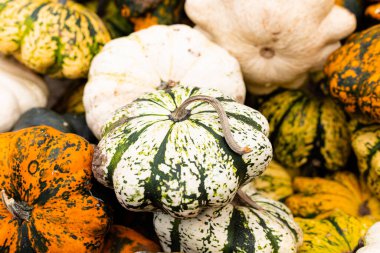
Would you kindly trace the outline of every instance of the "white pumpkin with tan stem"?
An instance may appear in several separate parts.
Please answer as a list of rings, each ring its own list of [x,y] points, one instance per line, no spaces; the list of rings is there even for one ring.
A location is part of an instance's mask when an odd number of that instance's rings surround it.
[[[87,122],[90,128],[99,139],[101,135],[101,129],[103,125],[116,109],[134,100],[146,92],[151,92],[157,89],[164,89],[178,84],[219,89],[226,95],[230,96],[242,103],[245,98],[245,88],[239,64],[227,51],[211,42],[199,32],[188,26],[182,25],[165,26],[159,25],[134,33],[127,37],[116,39],[108,43],[94,59],[89,72],[89,80],[85,87],[83,99]]]
[[[187,0],[185,7],[187,14],[197,27],[201,31],[218,44],[226,49],[239,60],[247,86],[248,91],[255,94],[264,94],[269,93],[278,87],[298,88],[307,80],[307,72],[321,69],[328,55],[340,46],[340,40],[354,31],[356,26],[355,16],[345,9],[334,4],[334,0],[226,0]]]
[[[380,251],[380,222],[378,222],[376,223],[370,227],[366,234],[364,239],[365,247],[361,248],[356,252],[359,253],[379,253]]]
[[[18,119],[21,114],[34,107],[43,107],[47,105],[48,90],[47,86],[41,78],[20,64],[13,60],[0,55],[0,107],[3,110],[0,110],[0,132],[4,132],[10,130],[13,125]]]

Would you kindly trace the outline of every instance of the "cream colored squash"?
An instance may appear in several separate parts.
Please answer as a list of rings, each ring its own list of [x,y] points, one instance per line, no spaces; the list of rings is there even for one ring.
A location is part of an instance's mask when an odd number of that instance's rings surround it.
[[[157,89],[169,88],[178,84],[219,89],[220,91],[242,103],[245,98],[245,88],[241,71],[238,62],[225,50],[210,41],[199,32],[185,25],[176,25],[170,26],[159,25],[134,33],[127,37],[116,39],[106,44],[102,51],[95,57],[91,65],[88,82],[85,87],[83,99],[86,112],[87,123],[96,136],[100,138],[102,126],[115,110],[139,97],[146,92],[151,92]]]
[[[202,31],[218,44],[226,49],[239,60],[246,82],[248,91],[255,94],[265,94],[271,92],[279,86],[287,88],[298,88],[307,80],[307,71],[313,71],[321,69],[328,55],[340,46],[339,40],[345,37],[354,31],[356,26],[356,20],[354,15],[342,7],[334,5],[334,0],[270,0],[187,0],[185,7],[187,14],[196,25],[198,29]]]
[[[378,222],[376,223],[370,227],[366,234],[364,238],[365,247],[360,248],[357,252],[358,253],[379,253],[380,251],[380,222]]]
[[[15,61],[0,55],[0,132],[4,132],[10,130],[21,114],[33,107],[43,107],[47,105],[48,90],[46,85],[40,77],[33,73],[23,66]]]

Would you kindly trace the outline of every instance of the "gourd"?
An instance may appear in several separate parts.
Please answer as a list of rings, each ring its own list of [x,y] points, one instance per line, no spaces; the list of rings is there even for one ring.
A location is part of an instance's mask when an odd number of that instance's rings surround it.
[[[350,136],[344,111],[330,99],[326,97],[314,94],[309,94],[300,90],[298,91],[285,91],[275,94],[262,104],[259,110],[268,119],[270,126],[270,137],[273,144],[275,159],[290,170],[299,168],[302,175],[321,175],[327,171],[335,171],[344,168],[350,153]]]
[[[362,217],[366,216],[375,220],[380,220],[380,202],[369,194],[366,188],[361,186],[355,175],[349,172],[338,172],[327,178],[314,178],[296,177],[293,183],[295,194],[286,199],[285,203],[295,216],[307,218],[310,218],[338,209],[350,215],[358,217]]]
[[[376,223],[370,227],[366,234],[364,238],[365,247],[360,248],[357,252],[358,253],[376,253],[379,251],[380,245],[380,222],[378,222]]]
[[[179,22],[183,11],[184,4],[184,0],[149,0],[145,1],[135,0],[115,0],[116,4],[120,11],[121,16],[127,19],[133,29],[132,31],[138,31],[149,27],[157,24],[170,25]]]
[[[92,143],[97,141],[89,129],[86,124],[85,117],[83,114],[66,113],[61,115],[49,109],[45,108],[32,108],[21,115],[17,122],[15,124],[12,129],[14,131],[29,127],[36,126],[44,125],[52,127],[62,132],[69,133],[74,133],[81,136]]]
[[[67,78],[74,79],[87,76],[88,70],[93,56],[97,54],[105,43],[110,40],[110,35],[102,22],[96,14],[88,10],[79,4],[70,1],[62,0],[58,1],[38,0],[1,0],[2,7],[0,11],[0,53],[8,54],[12,54],[21,62],[29,68],[39,73],[49,75],[55,78]]]
[[[367,185],[370,191],[380,200],[380,126],[376,124],[374,125],[362,126],[357,128],[353,133],[351,138],[352,140],[352,147],[358,161],[358,166],[364,181]]]
[[[324,71],[328,78],[328,91],[330,95],[343,105],[345,110],[349,113],[354,114],[362,114],[377,122],[380,122],[380,89],[378,87],[380,83],[380,70],[378,67],[380,64],[380,25],[376,25],[366,30],[351,36],[342,47],[334,52],[327,60]]]
[[[102,127],[115,110],[137,98],[145,92],[151,92],[157,89],[164,89],[172,87],[178,84],[214,88],[219,89],[227,95],[231,96],[239,102],[244,103],[245,89],[244,83],[238,62],[223,49],[208,40],[201,34],[195,30],[185,25],[174,25],[172,26],[156,26],[134,33],[127,37],[116,39],[107,44],[100,54],[96,56],[91,65],[88,82],[85,87],[83,98],[87,122],[96,137],[100,138]]]
[[[268,122],[258,111],[238,103],[214,89],[177,86],[170,89],[148,93],[116,111],[104,128],[102,137],[96,149],[93,164],[93,172],[96,179],[104,185],[113,188],[121,205],[130,210],[139,211],[151,211],[160,209],[176,217],[195,217],[205,208],[224,206],[231,201],[240,186],[250,181],[264,171],[271,159],[272,153],[271,145],[267,137],[268,131]]]
[[[160,247],[154,242],[146,238],[142,235],[132,229],[123,226],[117,225],[113,225],[110,230],[107,234],[103,247],[101,251],[103,253],[133,253],[137,251],[149,251],[153,252],[160,251]]]
[[[198,29],[205,33],[209,38],[230,52],[239,61],[249,92],[255,94],[268,94],[278,87],[291,88],[298,88],[306,82],[307,72],[322,69],[324,63],[328,56],[340,46],[340,40],[352,33],[355,29],[356,23],[354,15],[344,8],[333,4],[334,0],[321,0],[306,1],[300,0],[290,1],[232,0],[187,0],[185,6],[186,12],[190,19],[196,24]]]
[[[0,252],[99,252],[105,235],[111,220],[108,215],[107,208],[102,201],[91,194],[91,164],[93,152],[92,146],[81,137],[71,134],[66,134],[52,128],[44,126],[24,129],[19,131],[0,134],[0,183],[1,187],[0,222]]]
[[[365,15],[378,22],[380,21],[380,3],[375,3],[367,7],[365,11]]]
[[[334,253],[340,253],[353,252],[359,243],[360,238],[363,236],[368,226],[359,219],[355,217],[338,210],[327,213],[313,219],[295,218],[295,220],[301,228],[303,232],[304,238],[302,246],[298,249],[298,253],[327,253],[325,252]]]
[[[0,132],[4,132],[10,130],[21,114],[33,107],[47,106],[48,88],[42,79],[21,65],[12,60],[0,55],[0,107],[3,108],[0,113]]]
[[[294,221],[292,215],[285,205],[279,202],[263,197],[258,194],[244,195],[250,202],[254,200],[255,206],[248,206],[245,204],[229,204],[222,208],[211,208],[206,210],[196,217],[188,219],[177,219],[169,215],[162,212],[155,213],[154,218],[154,225],[162,247],[167,252],[179,251],[184,253],[191,252],[259,252],[268,253],[272,252],[285,253],[297,252],[297,248],[302,244],[302,233],[299,227]]]
[[[243,192],[252,190],[254,189],[263,196],[274,200],[281,201],[285,199],[289,196],[293,194],[292,182],[292,178],[285,168],[278,163],[274,161],[272,161],[267,168],[260,176],[256,178],[251,182],[241,188]]]

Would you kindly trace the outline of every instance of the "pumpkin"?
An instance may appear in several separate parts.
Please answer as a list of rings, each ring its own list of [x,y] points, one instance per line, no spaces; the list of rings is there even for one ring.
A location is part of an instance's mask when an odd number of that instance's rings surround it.
[[[157,89],[164,89],[178,84],[214,88],[219,89],[227,95],[231,96],[239,102],[244,102],[245,94],[245,88],[244,83],[238,62],[223,49],[208,40],[198,32],[186,25],[175,25],[173,26],[156,26],[134,33],[127,37],[116,39],[107,44],[102,51],[92,62],[88,82],[85,87],[83,98],[86,114],[87,123],[96,136],[100,138],[102,127],[115,110],[137,98],[145,92],[151,92]]]
[[[13,127],[12,130],[14,131],[33,126],[37,126],[42,125],[50,126],[60,131],[67,133],[74,133],[79,135],[91,142],[96,142],[96,139],[88,128],[85,121],[85,116],[82,114],[64,113],[66,114],[61,115],[49,109],[45,108],[33,108],[23,113]]]
[[[229,204],[222,208],[211,208],[206,210],[196,217],[188,219],[177,219],[169,215],[162,212],[155,213],[154,218],[154,224],[156,232],[160,240],[161,245],[166,252],[179,251],[186,253],[189,252],[248,252],[259,252],[268,253],[272,252],[285,253],[296,252],[302,241],[302,233],[297,225],[294,221],[291,213],[282,203],[263,197],[256,193],[244,195],[249,201],[254,201],[255,205],[251,207],[243,204]]]
[[[117,225],[113,225],[107,234],[101,253],[134,253],[137,251],[159,251],[160,249],[159,245],[158,245],[132,229],[123,226]]]
[[[298,249],[298,253],[342,253],[353,252],[357,246],[361,237],[363,236],[367,228],[367,225],[357,218],[338,210],[313,219],[295,218],[295,220],[302,229],[304,238],[302,246]]]
[[[0,134],[0,183],[1,187],[0,222],[0,252],[99,252],[102,243],[110,222],[106,207],[100,199],[94,197],[90,192],[91,184],[91,164],[93,152],[92,146],[82,138],[72,134],[66,134],[52,128],[43,126],[24,129],[19,131]]]
[[[272,153],[271,144],[267,138],[268,126],[266,119],[257,111],[234,101],[215,89],[178,86],[170,89],[148,93],[116,111],[111,119],[106,123],[102,137],[96,149],[93,164],[94,177],[105,186],[113,187],[120,204],[129,210],[142,211],[152,211],[159,208],[177,217],[194,217],[204,209],[211,206],[216,207],[225,205],[231,201],[240,185],[245,184],[264,171],[271,159]]]
[[[110,36],[103,23],[96,14],[88,10],[79,4],[69,1],[62,0],[58,1],[40,0],[1,0],[0,17],[0,52],[13,55],[20,61],[28,67],[39,73],[46,74],[56,78],[60,78],[64,77],[74,79],[87,76],[88,70],[93,56],[97,54],[105,43],[110,40]]]
[[[325,173],[326,169],[332,171],[338,170],[344,167],[348,159],[350,151],[350,137],[347,122],[343,110],[330,99],[323,96],[318,96],[301,91],[283,91],[272,96],[260,106],[259,110],[268,119],[270,126],[270,137],[273,144],[275,158],[286,167],[290,169],[300,169],[301,175],[319,175]]]
[[[307,72],[321,69],[328,55],[340,46],[339,40],[347,36],[355,30],[356,24],[354,15],[344,8],[334,5],[334,0],[321,0],[306,1],[302,0],[284,1],[238,0],[187,0],[185,6],[185,10],[190,19],[196,24],[198,29],[205,33],[215,42],[227,50],[239,60],[246,83],[248,91],[254,94],[268,94],[280,86],[287,88],[297,88],[304,84],[307,78]]]
[[[285,203],[296,217],[297,216],[308,218],[312,218],[321,214],[338,209],[350,215],[358,217],[368,216],[372,216],[374,220],[380,220],[380,202],[369,194],[365,187],[363,188],[360,184],[355,175],[349,172],[338,172],[328,178],[313,178],[299,177],[295,178],[293,185],[295,194],[286,199]]]
[[[359,33],[352,35],[341,48],[335,51],[327,60],[324,71],[328,78],[328,91],[330,95],[343,105],[345,110],[349,113],[354,114],[363,114],[375,121],[380,123],[380,89],[378,88],[380,83],[380,70],[378,67],[380,64],[380,25],[377,25]]]
[[[378,253],[380,248],[380,222],[377,222],[369,228],[364,238],[365,247],[360,248],[356,253]]]
[[[352,147],[358,161],[358,166],[362,176],[368,187],[373,194],[380,200],[380,125],[369,125],[360,127],[352,133]]]
[[[287,171],[287,170],[278,163],[274,161],[272,161],[267,168],[260,176],[256,178],[251,182],[241,188],[242,191],[249,191],[255,189],[259,193],[265,197],[279,201],[281,201],[285,199],[289,196],[293,194],[292,181],[291,175]]]
[[[139,0],[115,0],[116,4],[120,11],[121,16],[127,19],[133,28],[131,32],[141,30],[157,24],[170,25],[179,22],[183,11],[184,0],[147,0],[143,1]]]
[[[31,108],[36,107],[47,106],[48,88],[42,79],[25,68],[16,62],[1,56],[0,57],[0,107],[3,108],[0,113],[0,132],[4,132],[10,130],[21,114]]]

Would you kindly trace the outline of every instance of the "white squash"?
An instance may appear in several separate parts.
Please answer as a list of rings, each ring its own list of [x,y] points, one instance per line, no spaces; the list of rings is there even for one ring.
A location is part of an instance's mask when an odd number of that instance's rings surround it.
[[[34,107],[43,107],[47,105],[48,92],[48,88],[42,79],[17,62],[4,56],[0,56],[0,108],[3,108],[0,112],[0,132],[4,132],[10,130],[21,114]]]
[[[358,253],[379,253],[380,251],[380,222],[378,222],[376,223],[370,227],[366,234],[364,239],[365,247],[360,248],[357,252]]]
[[[116,39],[106,44],[102,51],[94,59],[90,69],[89,80],[85,87],[83,99],[86,112],[87,123],[96,136],[100,138],[102,126],[115,110],[139,97],[144,93],[173,86],[177,84],[219,89],[226,95],[230,96],[242,103],[245,98],[245,88],[240,67],[236,59],[230,56],[228,52],[210,41],[199,32],[185,25],[178,25],[168,26],[158,25],[132,34],[127,37]]]
[[[334,0],[294,0],[290,1],[284,0],[187,0],[185,7],[187,14],[196,25],[198,29],[205,33],[211,39],[226,49],[239,60],[247,86],[248,91],[255,94],[268,94],[279,86],[287,88],[298,88],[307,80],[307,71],[313,71],[321,69],[328,55],[340,46],[339,40],[345,37],[354,31],[356,26],[356,20],[354,15],[342,7],[334,5]]]

